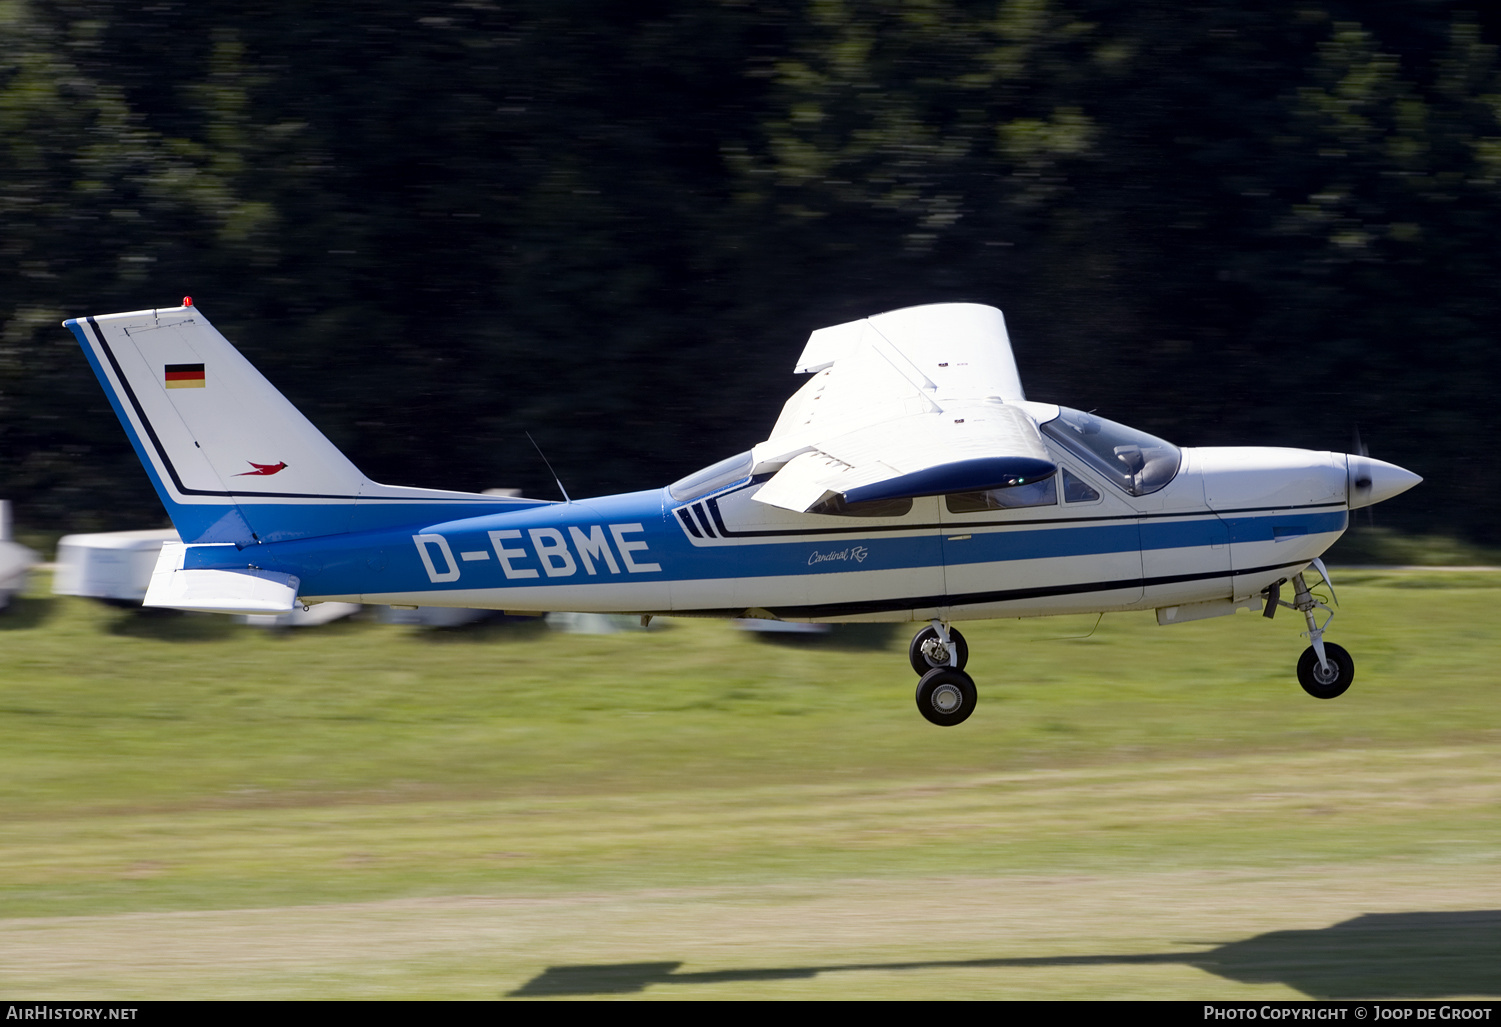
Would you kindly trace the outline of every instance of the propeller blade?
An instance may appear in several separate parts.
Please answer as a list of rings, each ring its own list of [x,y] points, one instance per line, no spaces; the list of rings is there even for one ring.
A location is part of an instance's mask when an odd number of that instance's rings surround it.
[[[1372,481],[1369,468],[1352,474],[1352,486],[1360,491],[1360,498],[1364,500],[1369,498]],[[1363,441],[1357,422],[1353,427],[1352,448],[1351,452],[1363,458],[1369,458],[1369,449]],[[1368,526],[1374,527],[1374,504],[1367,503],[1365,507],[1365,519]]]

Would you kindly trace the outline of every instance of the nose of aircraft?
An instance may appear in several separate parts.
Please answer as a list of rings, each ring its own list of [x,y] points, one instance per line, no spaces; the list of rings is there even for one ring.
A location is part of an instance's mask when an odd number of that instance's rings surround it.
[[[1423,480],[1420,476],[1396,465],[1364,456],[1346,455],[1347,469],[1348,508],[1353,509],[1370,506],[1395,496],[1411,488]]]

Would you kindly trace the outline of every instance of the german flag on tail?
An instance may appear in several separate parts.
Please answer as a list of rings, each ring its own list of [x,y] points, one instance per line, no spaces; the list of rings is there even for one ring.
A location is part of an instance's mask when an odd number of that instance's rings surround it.
[[[166,389],[185,388],[206,388],[204,364],[171,364],[165,365],[164,374],[164,384]]]

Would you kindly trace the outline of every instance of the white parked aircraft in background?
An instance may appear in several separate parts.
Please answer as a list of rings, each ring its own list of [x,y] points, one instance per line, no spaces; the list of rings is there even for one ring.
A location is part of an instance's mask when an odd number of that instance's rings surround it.
[[[983,305],[941,304],[899,310],[813,332],[795,369],[813,376],[789,399],[766,442],[661,489],[560,503],[375,484],[366,478],[185,300],[183,306],[69,320],[183,540],[164,547],[145,605],[233,613],[273,613],[324,601],[501,609],[520,613],[562,610],[818,621],[925,621],[909,647],[921,713],[935,724],[958,724],[977,702],[959,620],[1154,609],[1161,624],[1284,606],[1303,614],[1312,644],[1297,665],[1303,689],[1323,699],[1344,693],[1354,674],[1349,654],[1323,637],[1330,610],[1311,594],[1303,572],[1312,565],[1328,581],[1318,557],[1345,531],[1350,510],[1391,498],[1421,480],[1406,470],[1365,456],[1267,447],[1185,449],[1092,414],[1024,398],[1001,312]]]
[[[8,500],[0,500],[0,611],[8,607],[12,596],[22,591],[27,586],[30,569],[37,563],[37,555],[31,549],[13,541],[11,537],[10,505]]]

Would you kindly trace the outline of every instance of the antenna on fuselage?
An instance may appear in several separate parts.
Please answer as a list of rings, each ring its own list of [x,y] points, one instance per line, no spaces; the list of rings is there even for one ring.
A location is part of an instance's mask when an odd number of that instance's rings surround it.
[[[560,479],[538,444],[528,430],[526,434],[529,439],[549,470],[563,495],[566,503],[571,503],[571,499],[566,491]]]

